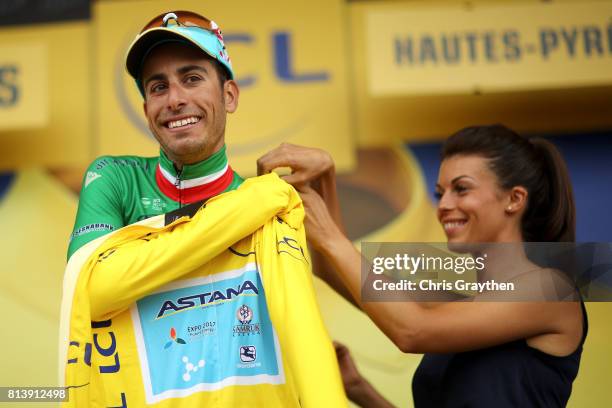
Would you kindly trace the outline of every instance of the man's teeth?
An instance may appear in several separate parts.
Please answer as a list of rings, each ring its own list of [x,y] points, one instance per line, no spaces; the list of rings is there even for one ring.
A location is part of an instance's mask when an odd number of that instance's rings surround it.
[[[183,126],[190,124],[197,123],[200,119],[200,118],[193,116],[195,117],[191,117],[180,120],[172,121],[169,122],[167,126],[171,129]]]

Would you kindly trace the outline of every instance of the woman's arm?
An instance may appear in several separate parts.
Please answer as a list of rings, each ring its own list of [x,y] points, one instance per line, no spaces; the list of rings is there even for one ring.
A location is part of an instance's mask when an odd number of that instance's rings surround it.
[[[571,353],[579,341],[575,323],[580,322],[581,316],[579,306],[576,302],[444,302],[428,308],[417,302],[361,302],[361,265],[362,259],[361,255],[333,222],[321,197],[312,188],[304,187],[299,191],[306,209],[306,225],[312,245],[321,252],[333,267],[361,308],[374,322],[402,351],[415,353],[436,352],[459,352],[487,347],[519,339],[528,339],[546,334],[552,343],[545,346],[543,351],[558,355]]]
[[[314,271],[339,293],[363,309],[387,336],[404,352],[454,352],[476,349],[523,338],[527,339],[536,338],[544,344],[543,351],[560,355],[573,351],[580,340],[581,312],[577,302],[449,302],[429,304],[414,302],[376,302],[362,303],[361,298],[361,256],[343,232],[335,186],[334,168],[331,156],[322,150],[287,144],[283,144],[258,160],[258,171],[261,175],[278,167],[290,167],[293,173],[282,178],[300,190],[307,214],[306,227],[309,242],[316,253],[312,256],[319,259]]]
[[[310,185],[322,198],[334,224],[344,231],[336,188],[335,166],[330,154],[321,149],[300,146],[287,143],[283,143],[257,160],[258,175],[266,174],[277,168],[284,167],[291,168],[292,173],[281,177],[287,182],[297,188]],[[356,302],[326,259],[316,250],[312,250],[313,272],[353,305],[357,306]]]

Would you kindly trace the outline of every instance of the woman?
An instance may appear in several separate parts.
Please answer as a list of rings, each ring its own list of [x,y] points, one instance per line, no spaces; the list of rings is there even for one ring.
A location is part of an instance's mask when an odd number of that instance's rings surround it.
[[[294,155],[290,147],[284,146],[285,152],[273,151],[260,160],[260,172],[281,166],[293,167],[294,173],[288,181],[294,182],[301,193],[307,213],[306,226],[310,243],[332,267],[323,277],[335,288],[344,287],[358,305],[404,353],[425,353],[413,379],[413,398],[416,406],[468,406],[473,407],[566,406],[578,370],[583,343],[587,332],[586,315],[581,301],[561,302],[447,302],[443,303],[393,302],[361,302],[361,257],[330,215],[329,207],[337,214],[335,196],[328,200],[328,206],[307,181],[318,180],[330,190],[333,169],[329,158],[316,160],[304,151]],[[527,241],[570,242],[575,241],[575,213],[573,195],[566,167],[555,146],[541,139],[527,139],[500,125],[466,128],[453,135],[444,143],[436,193],[439,198],[437,216],[450,243],[454,245],[477,243],[506,243]],[[541,268],[530,262],[525,253],[514,253],[512,267],[502,271],[507,280],[536,285],[550,281],[567,292],[573,292],[573,287],[558,271]],[[385,403],[371,387],[356,402]],[[346,390],[350,397],[356,396],[354,387]]]

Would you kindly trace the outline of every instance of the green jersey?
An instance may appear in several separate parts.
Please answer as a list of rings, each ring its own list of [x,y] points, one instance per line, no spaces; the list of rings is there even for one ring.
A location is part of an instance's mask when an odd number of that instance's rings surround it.
[[[83,180],[78,210],[68,250],[68,258],[83,245],[109,232],[141,220],[178,209],[184,205],[203,200],[226,191],[236,189],[244,180],[232,170],[228,164],[225,146],[220,150],[204,161],[191,165],[186,165],[178,172],[163,151],[156,157],[120,156],[105,156],[97,158],[88,168]]]

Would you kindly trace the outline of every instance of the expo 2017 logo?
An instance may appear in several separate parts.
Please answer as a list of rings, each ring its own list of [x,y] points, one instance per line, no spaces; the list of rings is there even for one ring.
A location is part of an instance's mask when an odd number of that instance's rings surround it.
[[[170,330],[170,338],[171,340],[166,343],[163,349],[167,349],[175,343],[180,344],[186,344],[186,341],[181,338],[177,336],[175,328],[172,327]]]

